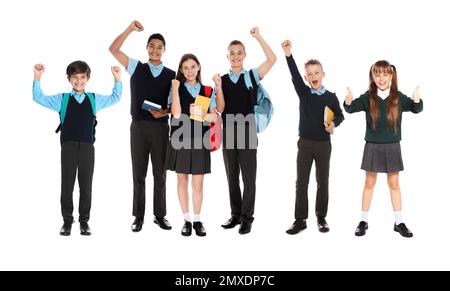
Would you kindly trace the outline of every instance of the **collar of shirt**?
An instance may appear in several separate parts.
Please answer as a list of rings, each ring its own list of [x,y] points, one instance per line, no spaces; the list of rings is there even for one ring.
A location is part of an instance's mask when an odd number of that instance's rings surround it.
[[[387,89],[383,91],[379,89],[377,91],[377,95],[384,100],[389,96],[390,92],[390,88]]]
[[[72,90],[71,94],[77,101],[77,102],[81,104],[84,100],[86,95],[85,96],[85,92],[84,91],[81,95],[74,90]]]
[[[311,93],[314,94],[319,95],[317,96],[323,95],[326,91],[325,87],[321,86],[323,87],[319,90],[316,90],[311,88]]]
[[[154,65],[150,62],[148,62],[148,64],[153,76],[156,77],[158,77],[161,73],[164,67],[164,64],[162,62],[158,65]]]
[[[248,72],[243,68],[242,69],[239,73],[234,73],[234,72],[230,70],[228,73],[228,74],[230,78],[233,82],[233,83],[237,83],[237,82],[239,79],[240,75],[246,73],[244,72]]]
[[[201,85],[199,82],[195,83],[195,85],[193,85],[187,82],[185,82],[184,85],[186,87],[192,98],[196,98],[199,93],[200,93]]]

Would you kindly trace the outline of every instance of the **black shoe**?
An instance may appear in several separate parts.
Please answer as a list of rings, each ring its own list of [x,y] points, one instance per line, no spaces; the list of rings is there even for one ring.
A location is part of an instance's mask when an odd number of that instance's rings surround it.
[[[206,236],[206,231],[202,223],[203,222],[194,222],[193,224],[193,228],[195,231],[197,236],[201,236],[202,237]]]
[[[408,238],[409,238],[413,237],[413,233],[408,229],[404,223],[402,223],[398,225],[396,223],[394,226],[394,231],[399,232],[401,236]]]
[[[330,230],[326,220],[325,217],[318,217],[317,219],[317,223],[319,232],[324,233],[326,233]]]
[[[142,229],[142,227],[144,223],[144,218],[142,218],[136,217],[133,223],[131,228],[133,232],[140,232]]]
[[[252,222],[246,221],[245,220],[241,222],[241,225],[239,229],[239,233],[243,235],[246,234],[250,233],[252,226]]]
[[[156,216],[154,219],[154,223],[158,225],[161,229],[167,230],[171,230],[172,228],[169,222],[164,218],[156,218]]]
[[[192,223],[187,221],[186,220],[183,226],[181,234],[184,236],[191,236],[192,232]]]
[[[63,236],[69,236],[71,235],[71,231],[73,222],[64,222],[64,223],[60,231],[60,235]]]
[[[221,226],[225,229],[231,229],[235,227],[236,225],[241,224],[241,220],[235,217],[231,217],[233,218],[230,218],[227,222],[222,225]]]
[[[91,231],[87,222],[81,222],[80,225],[80,234],[84,236],[89,236],[91,235]]]
[[[368,230],[368,223],[364,221],[361,221],[357,227],[355,231],[355,236],[359,236],[357,237],[364,236],[366,233],[367,228]]]
[[[296,220],[286,232],[288,234],[293,235],[297,234],[301,231],[307,228],[307,224],[305,219],[301,219],[303,220]]]

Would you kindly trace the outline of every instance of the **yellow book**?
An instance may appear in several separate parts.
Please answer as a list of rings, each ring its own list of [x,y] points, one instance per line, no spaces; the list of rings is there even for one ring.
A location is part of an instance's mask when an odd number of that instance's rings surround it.
[[[327,105],[324,110],[324,125],[327,126],[334,120],[334,113]]]
[[[195,100],[195,105],[197,105],[201,110],[201,112],[197,112],[196,114],[191,114],[190,117],[191,119],[202,122],[204,121],[203,118],[203,114],[201,113],[208,113],[209,107],[210,107],[211,99],[207,97],[200,95],[198,95]]]

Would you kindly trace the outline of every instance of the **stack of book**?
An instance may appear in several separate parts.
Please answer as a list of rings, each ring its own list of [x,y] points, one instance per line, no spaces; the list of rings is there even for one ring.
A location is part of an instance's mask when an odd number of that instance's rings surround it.
[[[204,121],[203,116],[204,113],[208,113],[209,108],[211,101],[211,99],[207,97],[200,95],[198,95],[195,100],[195,104],[198,110],[193,114],[192,113],[190,117],[193,121],[194,120],[202,122]]]

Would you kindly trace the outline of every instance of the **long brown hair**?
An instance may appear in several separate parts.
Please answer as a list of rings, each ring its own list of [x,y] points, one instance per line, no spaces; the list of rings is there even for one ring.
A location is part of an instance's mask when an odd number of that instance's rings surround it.
[[[386,73],[392,76],[390,87],[390,91],[389,95],[387,99],[387,111],[388,123],[389,127],[392,131],[396,132],[397,128],[398,116],[398,105],[399,101],[398,90],[397,74],[395,66],[391,65],[388,61],[382,60],[372,65],[370,69],[369,76],[370,110],[370,114],[372,118],[372,129],[376,131],[376,126],[380,115],[379,110],[379,99],[377,93],[378,89],[375,83],[374,79],[374,75],[380,73]]]
[[[178,71],[177,72],[176,78],[182,85],[185,81],[186,83],[186,79],[183,73],[182,74],[182,69],[183,63],[189,60],[194,60],[199,68],[199,70],[196,79],[197,82],[201,84],[201,67],[200,63],[198,59],[195,55],[191,54],[187,54],[183,55],[179,63]]]

